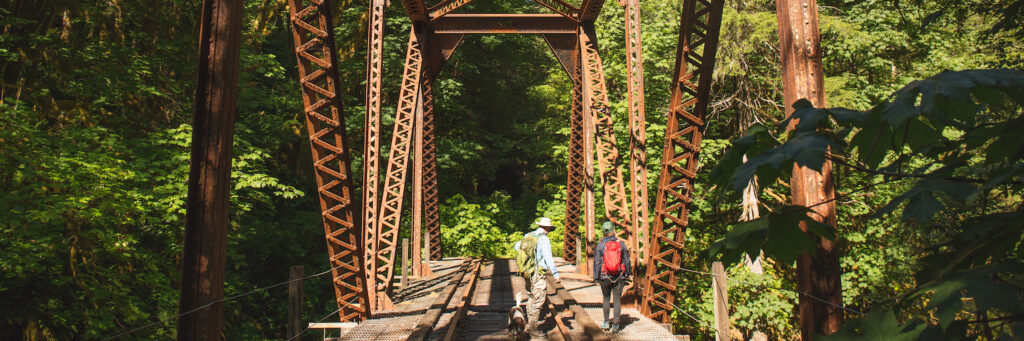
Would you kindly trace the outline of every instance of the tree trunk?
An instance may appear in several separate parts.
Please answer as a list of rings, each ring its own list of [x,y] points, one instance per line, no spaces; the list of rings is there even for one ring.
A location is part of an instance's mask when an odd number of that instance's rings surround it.
[[[816,0],[777,0],[777,6],[785,104],[787,117],[793,113],[792,105],[799,99],[807,99],[816,107],[825,107]],[[798,289],[830,303],[822,302],[800,293],[799,305],[802,340],[811,340],[815,334],[831,334],[838,330],[843,320],[842,307],[841,272],[836,245],[831,241],[815,236],[817,246],[813,253],[805,252],[797,261]],[[811,216],[816,220],[836,227],[835,206],[833,202],[834,192],[831,163],[826,161],[820,173],[805,167],[795,167],[791,178],[792,204],[804,206],[813,206]],[[794,119],[787,129],[793,129],[797,123]],[[807,226],[800,226],[805,232]]]
[[[189,313],[180,319],[178,325],[178,340],[220,340],[223,322],[222,303],[204,306],[223,298],[228,222],[230,175],[237,88],[242,2],[238,0],[204,0],[202,4],[195,110],[191,151],[191,166],[189,175],[181,291],[179,306],[179,313]]]

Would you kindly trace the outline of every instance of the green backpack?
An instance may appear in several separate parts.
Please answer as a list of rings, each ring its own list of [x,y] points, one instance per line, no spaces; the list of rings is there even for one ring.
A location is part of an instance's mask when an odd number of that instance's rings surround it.
[[[519,271],[519,274],[525,278],[528,286],[533,275],[537,270],[536,251],[538,236],[531,232],[525,235],[521,241],[519,250],[517,252],[516,260]]]

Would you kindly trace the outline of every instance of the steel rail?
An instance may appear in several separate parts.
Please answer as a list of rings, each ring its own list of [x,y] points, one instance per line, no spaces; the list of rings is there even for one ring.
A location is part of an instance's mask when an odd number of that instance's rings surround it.
[[[477,259],[475,268],[472,272],[472,275],[468,283],[465,287],[462,298],[454,314],[448,323],[448,327],[444,337],[443,338],[444,341],[450,341],[454,339],[456,328],[460,320],[466,315],[469,307],[472,303],[472,298],[475,297],[476,279],[480,277],[480,271],[483,266],[483,260]]]
[[[412,341],[417,341],[426,340],[429,336],[443,312],[454,295],[455,291],[460,285],[463,278],[468,272],[473,263],[477,264],[475,269],[479,269],[480,259],[475,260],[465,259],[460,267],[456,276],[450,280],[443,290],[439,294],[428,309],[418,320],[415,326],[407,340]]]

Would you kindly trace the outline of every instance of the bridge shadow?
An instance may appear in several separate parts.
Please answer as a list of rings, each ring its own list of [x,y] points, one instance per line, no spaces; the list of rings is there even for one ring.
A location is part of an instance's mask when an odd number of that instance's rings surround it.
[[[457,275],[458,271],[449,271],[461,267],[461,263],[460,263],[432,270],[436,273],[443,273],[447,271],[447,273],[411,283],[408,287],[397,291],[394,298],[396,304],[412,300],[426,296],[437,290],[427,290],[438,285],[444,286]]]

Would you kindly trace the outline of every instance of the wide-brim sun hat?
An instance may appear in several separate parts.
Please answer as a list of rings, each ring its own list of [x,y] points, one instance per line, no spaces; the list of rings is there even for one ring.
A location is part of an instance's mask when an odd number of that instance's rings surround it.
[[[535,223],[536,225],[546,227],[554,227],[554,226],[550,218],[546,217],[542,217],[536,222]]]

